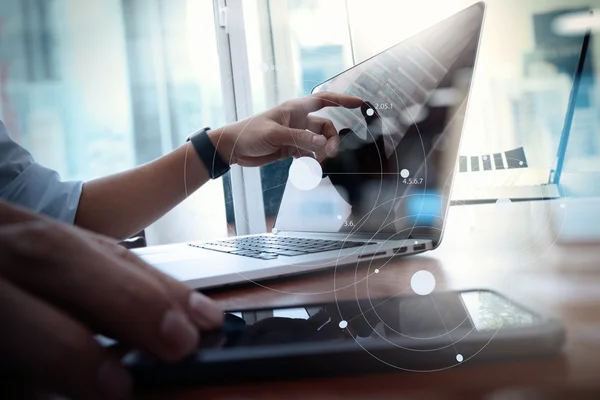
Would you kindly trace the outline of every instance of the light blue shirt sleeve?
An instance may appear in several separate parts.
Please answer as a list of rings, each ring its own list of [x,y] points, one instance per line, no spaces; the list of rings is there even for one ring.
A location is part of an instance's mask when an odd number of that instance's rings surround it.
[[[82,191],[83,182],[63,182],[56,171],[46,168],[35,162],[30,153],[11,139],[4,124],[0,120],[0,199],[32,210],[49,216],[67,223],[74,223],[75,217]]]

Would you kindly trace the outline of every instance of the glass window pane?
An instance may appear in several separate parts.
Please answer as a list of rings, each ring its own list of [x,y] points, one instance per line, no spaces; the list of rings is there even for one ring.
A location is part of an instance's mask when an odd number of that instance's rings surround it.
[[[326,1],[304,0],[267,1],[251,0],[244,2],[245,27],[248,46],[249,70],[251,77],[254,113],[259,112],[292,98],[308,95],[314,86],[350,67],[353,63],[345,0],[332,0]],[[261,172],[267,229],[271,231],[283,194],[291,159],[287,159],[261,167]]]
[[[565,24],[563,18],[573,13],[596,9],[596,16],[600,11],[600,0],[489,0],[476,73],[460,153],[467,160],[484,160],[483,171],[469,178],[472,185],[481,186],[532,185],[544,184],[548,181],[551,169],[555,168],[559,141],[562,133],[573,77],[583,42],[584,31]],[[307,94],[315,84],[400,42],[441,20],[477,2],[473,0],[426,0],[419,2],[405,0],[343,1],[292,0],[273,2],[255,0],[245,2],[246,31],[249,42],[249,58],[255,111],[260,111],[287,99]],[[599,110],[600,92],[597,84],[600,61],[600,40],[596,40],[600,30],[596,25],[588,54],[568,148],[567,172],[600,171],[600,114]],[[272,219],[280,203],[290,159],[262,168],[266,214]],[[527,167],[527,173],[516,178],[510,174],[496,174],[494,179],[484,171],[497,165],[496,158],[499,164],[516,168]],[[420,60],[406,60],[405,72],[418,67]],[[516,154],[526,162],[507,162]],[[590,183],[586,177],[580,181]]]
[[[181,145],[190,133],[204,126],[218,127],[225,122],[212,2],[200,0],[5,0],[0,3],[0,89],[1,93],[0,114],[14,138],[30,150],[39,162],[60,172],[63,178],[86,180],[121,171],[155,159]],[[209,183],[149,230],[150,243],[163,243],[226,234],[225,209],[222,181]]]
[[[550,168],[554,168],[574,73],[582,47],[584,32],[560,32],[560,21],[564,15],[600,7],[599,0],[491,0],[486,2],[487,12],[468,116],[461,146],[461,154],[469,158],[488,157],[522,147],[531,176],[530,185],[548,182]],[[477,2],[474,0],[428,0],[417,2],[405,0],[378,0],[371,4],[358,0],[348,0],[348,10],[356,60],[359,62],[397,43],[428,26]],[[592,39],[577,108],[577,116],[569,143],[573,158],[572,164],[600,170],[600,115],[597,111],[600,92],[596,83],[600,58],[600,40]],[[485,185],[494,180],[480,173],[478,184]]]

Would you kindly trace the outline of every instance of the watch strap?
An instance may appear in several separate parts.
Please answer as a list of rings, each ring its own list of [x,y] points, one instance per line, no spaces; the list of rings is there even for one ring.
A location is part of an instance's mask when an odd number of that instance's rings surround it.
[[[224,161],[217,151],[207,134],[210,129],[209,127],[205,127],[189,136],[186,141],[190,141],[199,157],[208,170],[211,179],[216,179],[218,178],[230,170],[229,164]]]

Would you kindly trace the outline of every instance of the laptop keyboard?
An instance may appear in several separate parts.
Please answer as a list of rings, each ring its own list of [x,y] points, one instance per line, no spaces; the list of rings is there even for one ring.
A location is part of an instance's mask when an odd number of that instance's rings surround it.
[[[291,257],[334,250],[338,250],[362,246],[367,244],[366,242],[330,240],[269,236],[255,236],[229,239],[197,244],[188,244],[193,247],[222,252],[242,256],[266,260],[270,260],[275,259],[281,256]]]

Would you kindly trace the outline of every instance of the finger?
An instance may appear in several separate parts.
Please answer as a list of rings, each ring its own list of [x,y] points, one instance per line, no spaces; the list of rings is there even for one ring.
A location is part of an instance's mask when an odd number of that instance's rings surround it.
[[[259,157],[254,157],[238,161],[238,164],[245,167],[252,167],[263,166],[271,163],[280,160],[292,157],[296,158],[301,157],[308,156],[314,158],[314,152],[309,151],[297,148],[297,147],[284,146],[277,151],[271,154],[265,156]],[[223,313],[221,311],[221,317],[223,317]]]
[[[309,115],[307,118],[307,129],[314,133],[323,135],[323,136],[328,139],[339,136],[332,121],[326,118],[321,117],[314,115]]]
[[[298,102],[303,111],[308,114],[319,110],[326,107],[334,107],[357,108],[363,105],[364,101],[358,97],[342,94],[327,92],[320,92],[313,95],[294,100],[294,102]]]
[[[108,238],[98,235],[94,235],[97,241],[103,245],[110,252],[131,263],[145,273],[153,277],[162,284],[172,298],[176,299],[183,309],[187,310],[188,314],[198,327],[202,330],[208,330],[215,329],[221,326],[223,322],[224,316],[223,312],[219,306],[206,296],[198,292],[192,290],[185,285],[171,277],[164,274],[141,259],[132,252],[120,246]]]
[[[282,154],[282,158],[287,158],[294,157],[292,158],[309,157],[314,158],[315,153],[311,151],[305,150],[297,147],[287,146],[289,147],[285,147],[281,148],[280,153]]]
[[[44,218],[34,213],[19,206],[13,204],[9,204],[4,201],[0,201],[0,226],[9,224],[13,223],[28,222],[42,219]]]
[[[2,340],[0,340],[3,374],[16,374],[27,378],[28,384],[52,392],[67,395],[74,398],[99,399],[121,399],[130,397],[132,384],[129,376],[117,360],[110,357],[93,338],[89,329],[71,319],[65,314],[7,282],[0,279],[0,326],[2,326]]]
[[[307,150],[290,148],[290,156],[294,158],[298,158],[305,157],[315,158],[315,153]]]
[[[283,154],[280,150],[276,152],[266,156],[247,158],[249,159],[238,160],[238,165],[245,167],[257,167],[264,166],[271,163],[289,157]]]
[[[179,303],[184,310],[186,310],[193,322],[202,330],[211,330],[221,327],[224,321],[224,314],[221,308],[213,300],[199,292],[191,289],[180,282],[162,273],[153,267],[147,264],[132,253],[127,251],[130,260],[142,271],[152,276],[158,281],[162,283],[166,289]]]
[[[339,136],[335,127],[332,121],[326,118],[313,115],[309,115],[307,119],[308,124],[307,129],[317,134],[321,134],[328,140],[323,153],[322,152],[316,156],[320,159],[327,157],[334,157],[337,153],[337,149],[340,142]]]
[[[26,230],[22,225],[7,227],[0,232],[0,242],[6,242],[11,239],[16,240],[17,255],[28,261],[27,265],[0,264],[0,272],[22,288],[53,304],[58,304],[65,310],[101,333],[153,355],[164,361],[175,361],[192,352],[198,344],[198,332],[179,303],[169,295],[161,283],[151,275],[107,252],[102,246],[73,234],[74,228],[67,228],[58,224],[50,225],[55,229],[40,229],[37,222],[34,227],[28,226]]]
[[[294,149],[299,149],[317,152],[324,151],[327,144],[327,140],[324,136],[317,134],[305,129],[300,129],[290,128],[278,125],[270,133],[270,141],[278,147],[291,147]]]

